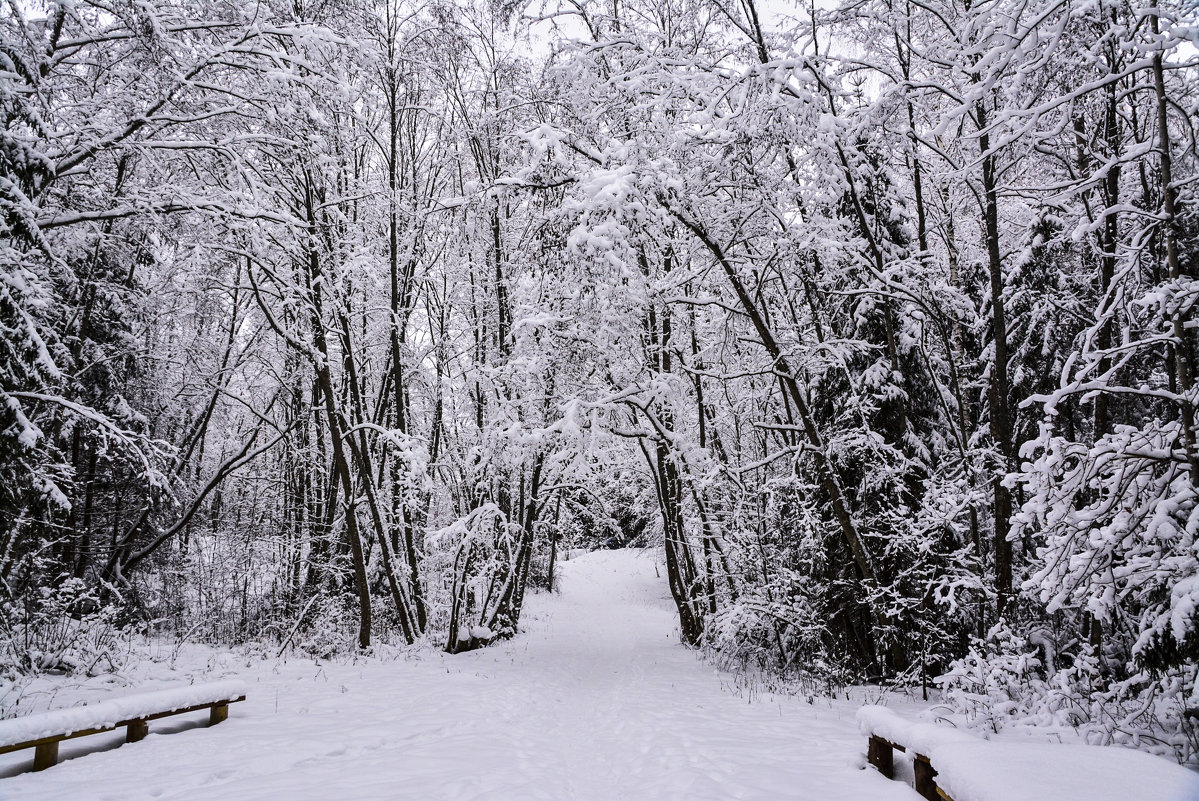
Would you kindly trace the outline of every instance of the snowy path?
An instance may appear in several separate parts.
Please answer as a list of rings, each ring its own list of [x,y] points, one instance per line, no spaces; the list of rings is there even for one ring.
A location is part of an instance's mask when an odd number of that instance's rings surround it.
[[[375,799],[531,801],[648,801],[757,799],[914,801],[912,789],[859,767],[864,743],[853,721],[854,705],[757,696],[728,690],[731,680],[678,645],[674,613],[648,553],[597,552],[563,564],[561,594],[530,596],[523,635],[500,646],[453,657],[427,652],[408,660],[317,666],[305,661],[255,664],[239,673],[250,685],[250,699],[232,708],[229,721],[213,729],[197,728],[94,754],[98,737],[63,745],[64,758],[87,749],[94,751],[44,772],[0,779],[0,799],[7,801],[137,801],[141,799],[322,800],[369,801]]]

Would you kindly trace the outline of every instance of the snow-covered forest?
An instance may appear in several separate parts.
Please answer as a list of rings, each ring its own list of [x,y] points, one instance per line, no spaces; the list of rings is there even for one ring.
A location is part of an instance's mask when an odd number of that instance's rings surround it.
[[[1199,765],[1199,17],[1191,0],[290,0],[14,0],[0,13],[0,673],[12,693],[37,674],[115,671],[134,637],[331,658],[389,646],[476,652],[519,635],[526,598],[552,588],[563,559],[583,548],[660,548],[681,639],[720,667],[826,693],[864,683],[931,697],[980,730],[1049,726]]]

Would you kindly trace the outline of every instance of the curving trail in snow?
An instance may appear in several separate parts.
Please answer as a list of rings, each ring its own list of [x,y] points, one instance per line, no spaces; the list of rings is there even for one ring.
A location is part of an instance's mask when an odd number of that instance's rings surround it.
[[[915,801],[911,788],[862,769],[864,742],[853,719],[854,705],[731,692],[732,678],[715,670],[678,644],[676,617],[652,553],[608,550],[561,563],[561,593],[529,595],[522,636],[498,646],[454,657],[427,651],[397,661],[363,660],[355,664],[257,663],[228,670],[250,684],[249,700],[233,707],[227,723],[160,736],[166,722],[152,723],[151,736],[137,745],[119,748],[120,735],[99,736],[62,744],[64,763],[45,772],[0,779],[0,799],[11,801],[128,801],[181,799],[247,801],[364,801],[406,799],[425,801],[728,801],[735,799],[818,801]],[[0,757],[0,770],[33,757],[27,753]]]

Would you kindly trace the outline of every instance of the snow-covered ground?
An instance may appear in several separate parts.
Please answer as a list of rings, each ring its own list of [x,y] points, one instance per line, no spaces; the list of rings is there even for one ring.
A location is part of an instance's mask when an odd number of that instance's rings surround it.
[[[32,750],[0,756],[0,801],[137,801],[141,799],[228,799],[232,801],[370,801],[374,799],[525,801],[663,801],[712,799],[918,801],[910,786],[865,768],[865,739],[854,717],[865,696],[859,689],[851,701],[766,694],[705,663],[679,644],[675,614],[662,573],[661,552],[595,551],[561,564],[560,593],[530,595],[521,636],[489,648],[451,657],[429,646],[383,657],[324,663],[302,658],[271,660],[195,647],[151,653],[123,676],[99,676],[82,683],[41,678],[21,696],[21,714],[44,708],[68,709],[59,718],[129,717],[144,690],[165,690],[186,707],[204,687],[179,692],[191,682],[232,681],[247,687],[247,701],[231,706],[229,721],[207,729],[207,711],[153,722],[147,740],[124,748],[122,730],[62,743],[61,764],[41,773],[28,773]],[[977,759],[957,777],[957,800],[1015,798],[1010,766],[1022,761],[1028,799],[1050,780],[1060,780],[1058,762],[1046,749],[1072,749],[1075,762],[1096,765],[1088,799],[1130,797],[1100,793],[1106,786],[1151,786],[1122,775],[1105,782],[1101,768],[1136,762],[1149,778],[1176,767],[1143,754],[1058,745],[1020,735],[985,744],[955,729],[916,722],[921,705],[892,696],[886,700],[902,717],[880,709],[866,713],[871,729],[919,747],[917,734],[933,738],[922,749],[939,758],[936,742],[978,744]],[[910,755],[896,754],[897,775],[911,781]],[[34,719],[3,723],[19,735]],[[995,762],[996,745],[1012,752]],[[1166,794],[1190,800],[1190,789]]]
[[[0,756],[2,801],[125,801],[179,799],[292,801],[438,799],[648,801],[758,799],[915,801],[912,789],[862,768],[865,742],[854,720],[855,704],[735,692],[735,682],[680,646],[665,581],[656,574],[654,554],[631,551],[596,552],[562,564],[561,593],[530,595],[521,636],[497,646],[453,657],[427,648],[396,660],[365,659],[345,664],[220,658],[197,664],[187,659],[143,667],[142,687],[157,689],[195,680],[240,678],[250,687],[247,701],[231,706],[228,722],[206,729],[206,713],[154,722],[147,740],[124,747],[119,731],[62,743],[60,765],[40,773],[11,774],[32,760],[32,751]],[[55,698],[55,706],[135,692],[96,682]]]

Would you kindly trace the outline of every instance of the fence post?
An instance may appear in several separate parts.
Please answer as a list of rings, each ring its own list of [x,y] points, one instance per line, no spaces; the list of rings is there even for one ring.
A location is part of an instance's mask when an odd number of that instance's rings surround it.
[[[894,754],[892,744],[882,738],[872,734],[869,739],[868,750],[868,762],[877,768],[882,775],[889,779],[894,778]]]
[[[914,770],[914,788],[922,797],[931,801],[940,801],[934,777],[937,775],[937,771],[933,769],[928,757],[916,753],[913,766]]]
[[[58,761],[59,743],[58,739],[50,742],[40,743],[35,748],[34,764],[33,771],[40,771],[55,765]]]

